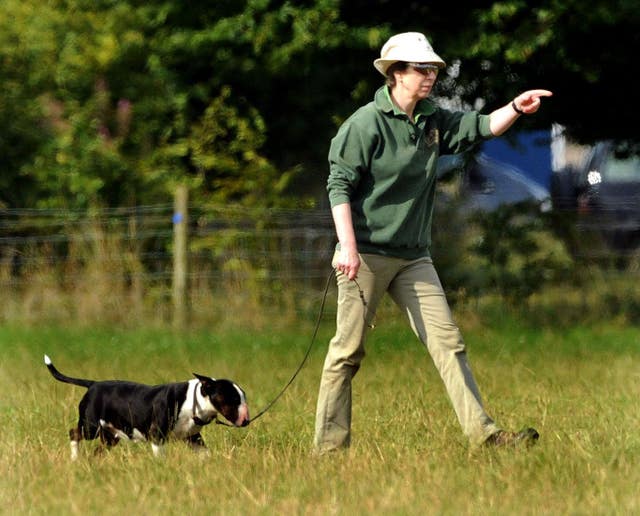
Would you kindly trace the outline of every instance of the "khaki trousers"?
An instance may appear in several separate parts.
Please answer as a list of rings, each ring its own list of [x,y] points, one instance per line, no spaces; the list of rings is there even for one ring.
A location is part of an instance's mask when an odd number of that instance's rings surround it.
[[[438,276],[430,258],[424,258],[412,261],[363,253],[356,283],[341,273],[337,272],[338,296],[336,333],[330,342],[323,368],[317,405],[314,445],[319,452],[348,447],[350,442],[352,392],[351,383],[365,354],[364,344],[368,325],[373,319],[381,298],[387,292],[407,317],[412,329],[428,350],[443,381],[464,434],[476,445],[499,429],[484,410],[480,394],[467,360],[463,338],[454,321]],[[361,300],[359,287],[363,292],[367,308]]]

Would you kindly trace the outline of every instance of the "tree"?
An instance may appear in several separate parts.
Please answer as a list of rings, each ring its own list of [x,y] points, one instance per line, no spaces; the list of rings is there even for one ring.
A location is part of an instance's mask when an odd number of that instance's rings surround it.
[[[259,152],[266,135],[262,116],[226,79],[225,69],[235,69],[239,56],[229,51],[239,41],[223,14],[233,15],[238,9],[232,1],[188,6],[179,1],[150,3],[73,0],[59,0],[48,10],[23,9],[16,35],[37,23],[50,35],[48,47],[34,69],[16,68],[12,70],[27,84],[36,73],[43,77],[30,93],[40,122],[34,132],[43,140],[37,149],[31,149],[30,160],[12,164],[10,175],[32,185],[34,205],[84,207],[96,204],[114,206],[166,201],[177,182],[190,184],[198,201],[213,199],[269,205],[279,203],[290,172],[279,170]],[[24,40],[29,51],[32,41]],[[221,73],[211,73],[217,67]]]
[[[22,167],[31,162],[51,136],[50,126],[45,122],[47,115],[38,99],[40,92],[47,89],[47,74],[42,71],[48,66],[52,48],[51,34],[38,18],[34,18],[27,24],[33,7],[17,0],[6,0],[0,14],[0,115],[0,208],[30,205],[36,201],[34,178],[22,173]],[[45,5],[40,10],[46,17],[52,15]]]
[[[439,79],[438,96],[459,98],[465,105],[491,110],[530,86],[552,89],[554,96],[535,117],[524,117],[518,127],[548,127],[552,121],[561,123],[582,143],[607,138],[627,139],[638,144],[634,110],[626,82],[630,50],[638,47],[640,22],[635,0],[579,2],[575,0],[493,1],[436,4],[412,1],[401,6],[389,0],[213,0],[197,2],[178,0],[56,0],[44,3],[33,0],[4,0],[5,7],[0,14],[0,120],[4,122],[0,145],[3,173],[0,177],[0,201],[6,205],[87,206],[95,203],[113,206],[165,201],[176,182],[189,183],[197,199],[270,205],[282,202],[286,190],[319,195],[325,178],[327,147],[340,122],[360,105],[370,100],[383,79],[371,65],[384,41],[395,32],[414,30],[425,32],[450,67]]]
[[[459,72],[454,80],[447,81],[440,93],[446,96],[458,95],[471,107],[480,99],[486,110],[497,107],[524,89],[541,86],[554,92],[554,96],[536,116],[522,121],[529,126],[548,127],[554,121],[566,126],[570,135],[584,143],[611,138],[634,141],[637,147],[636,111],[628,87],[632,50],[640,47],[640,11],[636,0],[591,1],[567,0],[527,0],[456,2],[441,4],[411,2],[399,9],[395,2],[355,0],[343,3],[342,19],[349,24],[383,25],[393,32],[416,30],[426,33],[449,65],[459,63]]]
[[[464,56],[488,71],[485,84],[479,91],[493,106],[525,86],[541,85],[553,91],[554,97],[549,108],[541,112],[540,123],[558,122],[567,127],[570,135],[584,143],[611,138],[639,142],[637,130],[634,129],[636,114],[629,106],[628,81],[631,49],[640,48],[640,9],[634,0],[594,1],[568,1],[546,0],[530,2],[514,1],[494,3],[487,11],[478,14],[478,23],[473,24],[472,43]],[[505,85],[503,80],[505,76],[509,79]]]

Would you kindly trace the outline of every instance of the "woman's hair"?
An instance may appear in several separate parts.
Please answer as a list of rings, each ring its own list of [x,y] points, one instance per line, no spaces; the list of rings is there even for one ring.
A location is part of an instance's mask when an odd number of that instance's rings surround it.
[[[407,63],[403,61],[398,61],[389,66],[386,72],[386,84],[392,89],[396,84],[396,80],[393,72],[405,71],[407,67]]]

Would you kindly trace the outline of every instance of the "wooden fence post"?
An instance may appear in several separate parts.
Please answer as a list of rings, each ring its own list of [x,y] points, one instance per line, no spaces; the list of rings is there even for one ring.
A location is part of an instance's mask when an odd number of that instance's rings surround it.
[[[173,229],[173,283],[172,287],[173,307],[173,324],[175,328],[181,329],[185,326],[187,319],[187,278],[188,270],[187,251],[188,243],[187,239],[188,233],[188,188],[184,185],[179,185],[176,190],[174,200]]]

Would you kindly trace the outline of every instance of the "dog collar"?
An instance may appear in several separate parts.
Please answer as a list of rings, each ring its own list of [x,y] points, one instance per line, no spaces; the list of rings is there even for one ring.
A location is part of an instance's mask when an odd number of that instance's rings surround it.
[[[194,415],[192,418],[192,419],[197,426],[205,426],[211,422],[212,421],[205,421],[198,417]]]
[[[212,417],[207,420],[200,418],[197,413],[201,407],[198,402],[197,395],[197,390],[203,385],[199,381],[194,390],[194,400],[192,410],[192,419],[194,423],[198,426],[205,426],[209,424],[214,419],[216,419],[217,414],[214,413]]]

